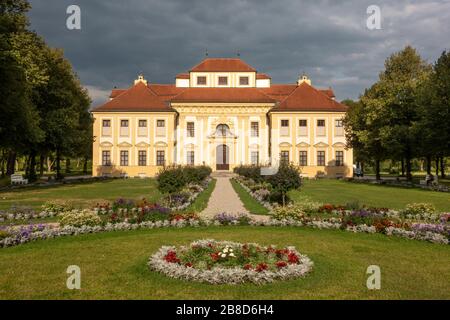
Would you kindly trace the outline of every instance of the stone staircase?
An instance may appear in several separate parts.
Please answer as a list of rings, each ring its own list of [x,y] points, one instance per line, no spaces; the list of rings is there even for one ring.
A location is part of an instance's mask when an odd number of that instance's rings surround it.
[[[223,171],[220,170],[212,172],[211,177],[216,178],[231,178],[236,176],[236,174],[232,172],[228,171]]]

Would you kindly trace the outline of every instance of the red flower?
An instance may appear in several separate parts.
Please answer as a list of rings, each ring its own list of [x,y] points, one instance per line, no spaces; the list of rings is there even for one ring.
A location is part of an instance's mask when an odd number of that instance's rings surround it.
[[[177,253],[173,251],[169,251],[164,258],[165,260],[166,261],[170,263],[180,263],[180,259],[177,258],[176,254]]]
[[[288,255],[288,262],[292,264],[298,264],[299,262],[299,258],[294,252],[290,252]]]
[[[187,267],[192,267],[193,265],[193,264],[189,262],[184,265]]]
[[[261,271],[266,270],[268,269],[268,265],[265,263],[261,263],[259,264],[258,264],[255,270],[257,271],[255,272],[263,272]]]
[[[210,255],[213,261],[217,261],[219,258],[219,254],[217,253],[211,253]]]
[[[244,270],[248,270],[252,269],[252,265],[251,264],[247,264],[244,266]]]
[[[276,266],[280,269],[287,266],[287,263],[284,261],[278,261],[277,263],[276,261]]]

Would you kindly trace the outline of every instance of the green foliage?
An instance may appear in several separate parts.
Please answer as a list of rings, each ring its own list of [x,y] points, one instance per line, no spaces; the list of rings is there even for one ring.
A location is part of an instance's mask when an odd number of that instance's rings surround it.
[[[273,189],[281,193],[282,199],[282,204],[285,205],[286,203],[286,196],[289,191],[294,189],[298,189],[301,185],[301,178],[298,169],[294,166],[290,164],[281,164],[278,169],[277,174],[273,175],[267,177],[267,181],[272,185]]]
[[[237,174],[244,177],[251,179],[256,182],[261,182],[265,179],[261,176],[261,168],[260,166],[252,165],[241,165],[237,167],[235,167],[233,171]]]
[[[158,184],[158,188],[162,193],[170,195],[181,191],[188,183],[200,183],[209,176],[211,172],[211,168],[204,166],[171,166],[169,167],[165,167],[158,173],[157,180]]]

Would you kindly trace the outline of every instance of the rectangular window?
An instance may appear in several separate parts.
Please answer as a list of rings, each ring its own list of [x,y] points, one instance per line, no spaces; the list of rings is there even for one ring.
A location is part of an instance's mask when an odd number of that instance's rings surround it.
[[[325,166],[325,151],[317,151],[317,165],[320,166]]]
[[[120,151],[120,165],[123,166],[128,166],[128,151]]]
[[[102,135],[105,136],[111,136],[111,120],[103,120],[102,123]]]
[[[147,120],[139,120],[138,123],[138,135],[141,136],[147,136]]]
[[[195,126],[194,122],[188,122],[187,125],[187,137],[194,137],[195,135]]]
[[[245,77],[247,76],[243,77],[240,77],[239,79],[239,83],[241,86],[245,86],[249,85],[249,77]]]
[[[307,120],[303,119],[299,120],[299,136],[306,136],[308,135],[307,126]]]
[[[229,85],[228,84],[228,77],[224,76],[219,76],[218,79],[218,85],[223,86]]]
[[[335,165],[338,166],[343,166],[344,164],[344,152],[342,151],[336,151],[336,160]]]
[[[320,119],[322,120],[317,120],[317,136],[324,136],[326,135],[325,126],[325,120],[324,120]]]
[[[105,166],[110,166],[111,164],[111,152],[109,151],[102,151],[102,165]]]
[[[301,166],[305,166],[309,165],[307,163],[307,151],[300,151],[299,154],[299,165]]]
[[[205,85],[207,84],[207,80],[206,76],[198,76],[197,79],[197,85]]]
[[[281,151],[280,158],[280,162],[283,163],[289,163],[289,151]]]
[[[258,165],[259,163],[259,151],[252,151],[251,154],[251,164],[254,165]]]
[[[165,120],[157,120],[156,136],[157,135],[159,137],[165,136],[166,134],[165,124]]]
[[[343,136],[344,134],[343,120],[341,119],[337,119],[339,120],[335,120],[335,136]]]
[[[195,163],[195,155],[194,151],[187,151],[187,165],[194,165]]]
[[[280,133],[281,136],[289,136],[289,120],[281,120],[281,124]]]
[[[157,159],[156,164],[159,166],[164,166],[165,164],[165,151],[157,151]]]
[[[121,120],[120,123],[120,135],[123,136],[128,136],[129,134],[129,121],[127,120]]]
[[[139,151],[138,154],[138,165],[141,166],[146,166],[147,162],[147,152],[145,151]]]
[[[257,122],[251,122],[251,137],[259,137],[259,123]]]

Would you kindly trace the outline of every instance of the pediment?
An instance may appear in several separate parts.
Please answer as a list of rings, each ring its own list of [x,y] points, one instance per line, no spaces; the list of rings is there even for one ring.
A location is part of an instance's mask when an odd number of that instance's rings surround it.
[[[137,145],[136,143],[136,147],[145,148],[150,146],[151,145],[145,142],[139,142]]]
[[[309,144],[305,142],[301,142],[296,145],[298,147],[310,147],[310,144]]]
[[[320,142],[316,144],[315,143],[314,147],[328,147],[329,145],[323,142]]]
[[[346,145],[345,144],[341,142],[336,142],[338,143],[335,143],[331,146],[336,147],[340,147],[344,148]]]
[[[286,142],[283,142],[278,145],[281,147],[291,147],[292,145],[290,143]]]
[[[113,147],[113,144],[110,142],[102,142],[101,144],[100,142],[100,147],[107,148]]]
[[[122,142],[117,145],[120,147],[127,148],[132,147],[132,144],[131,144],[127,142]]]
[[[158,147],[167,147],[168,145],[167,143],[162,141],[159,141],[155,143],[155,146]]]

